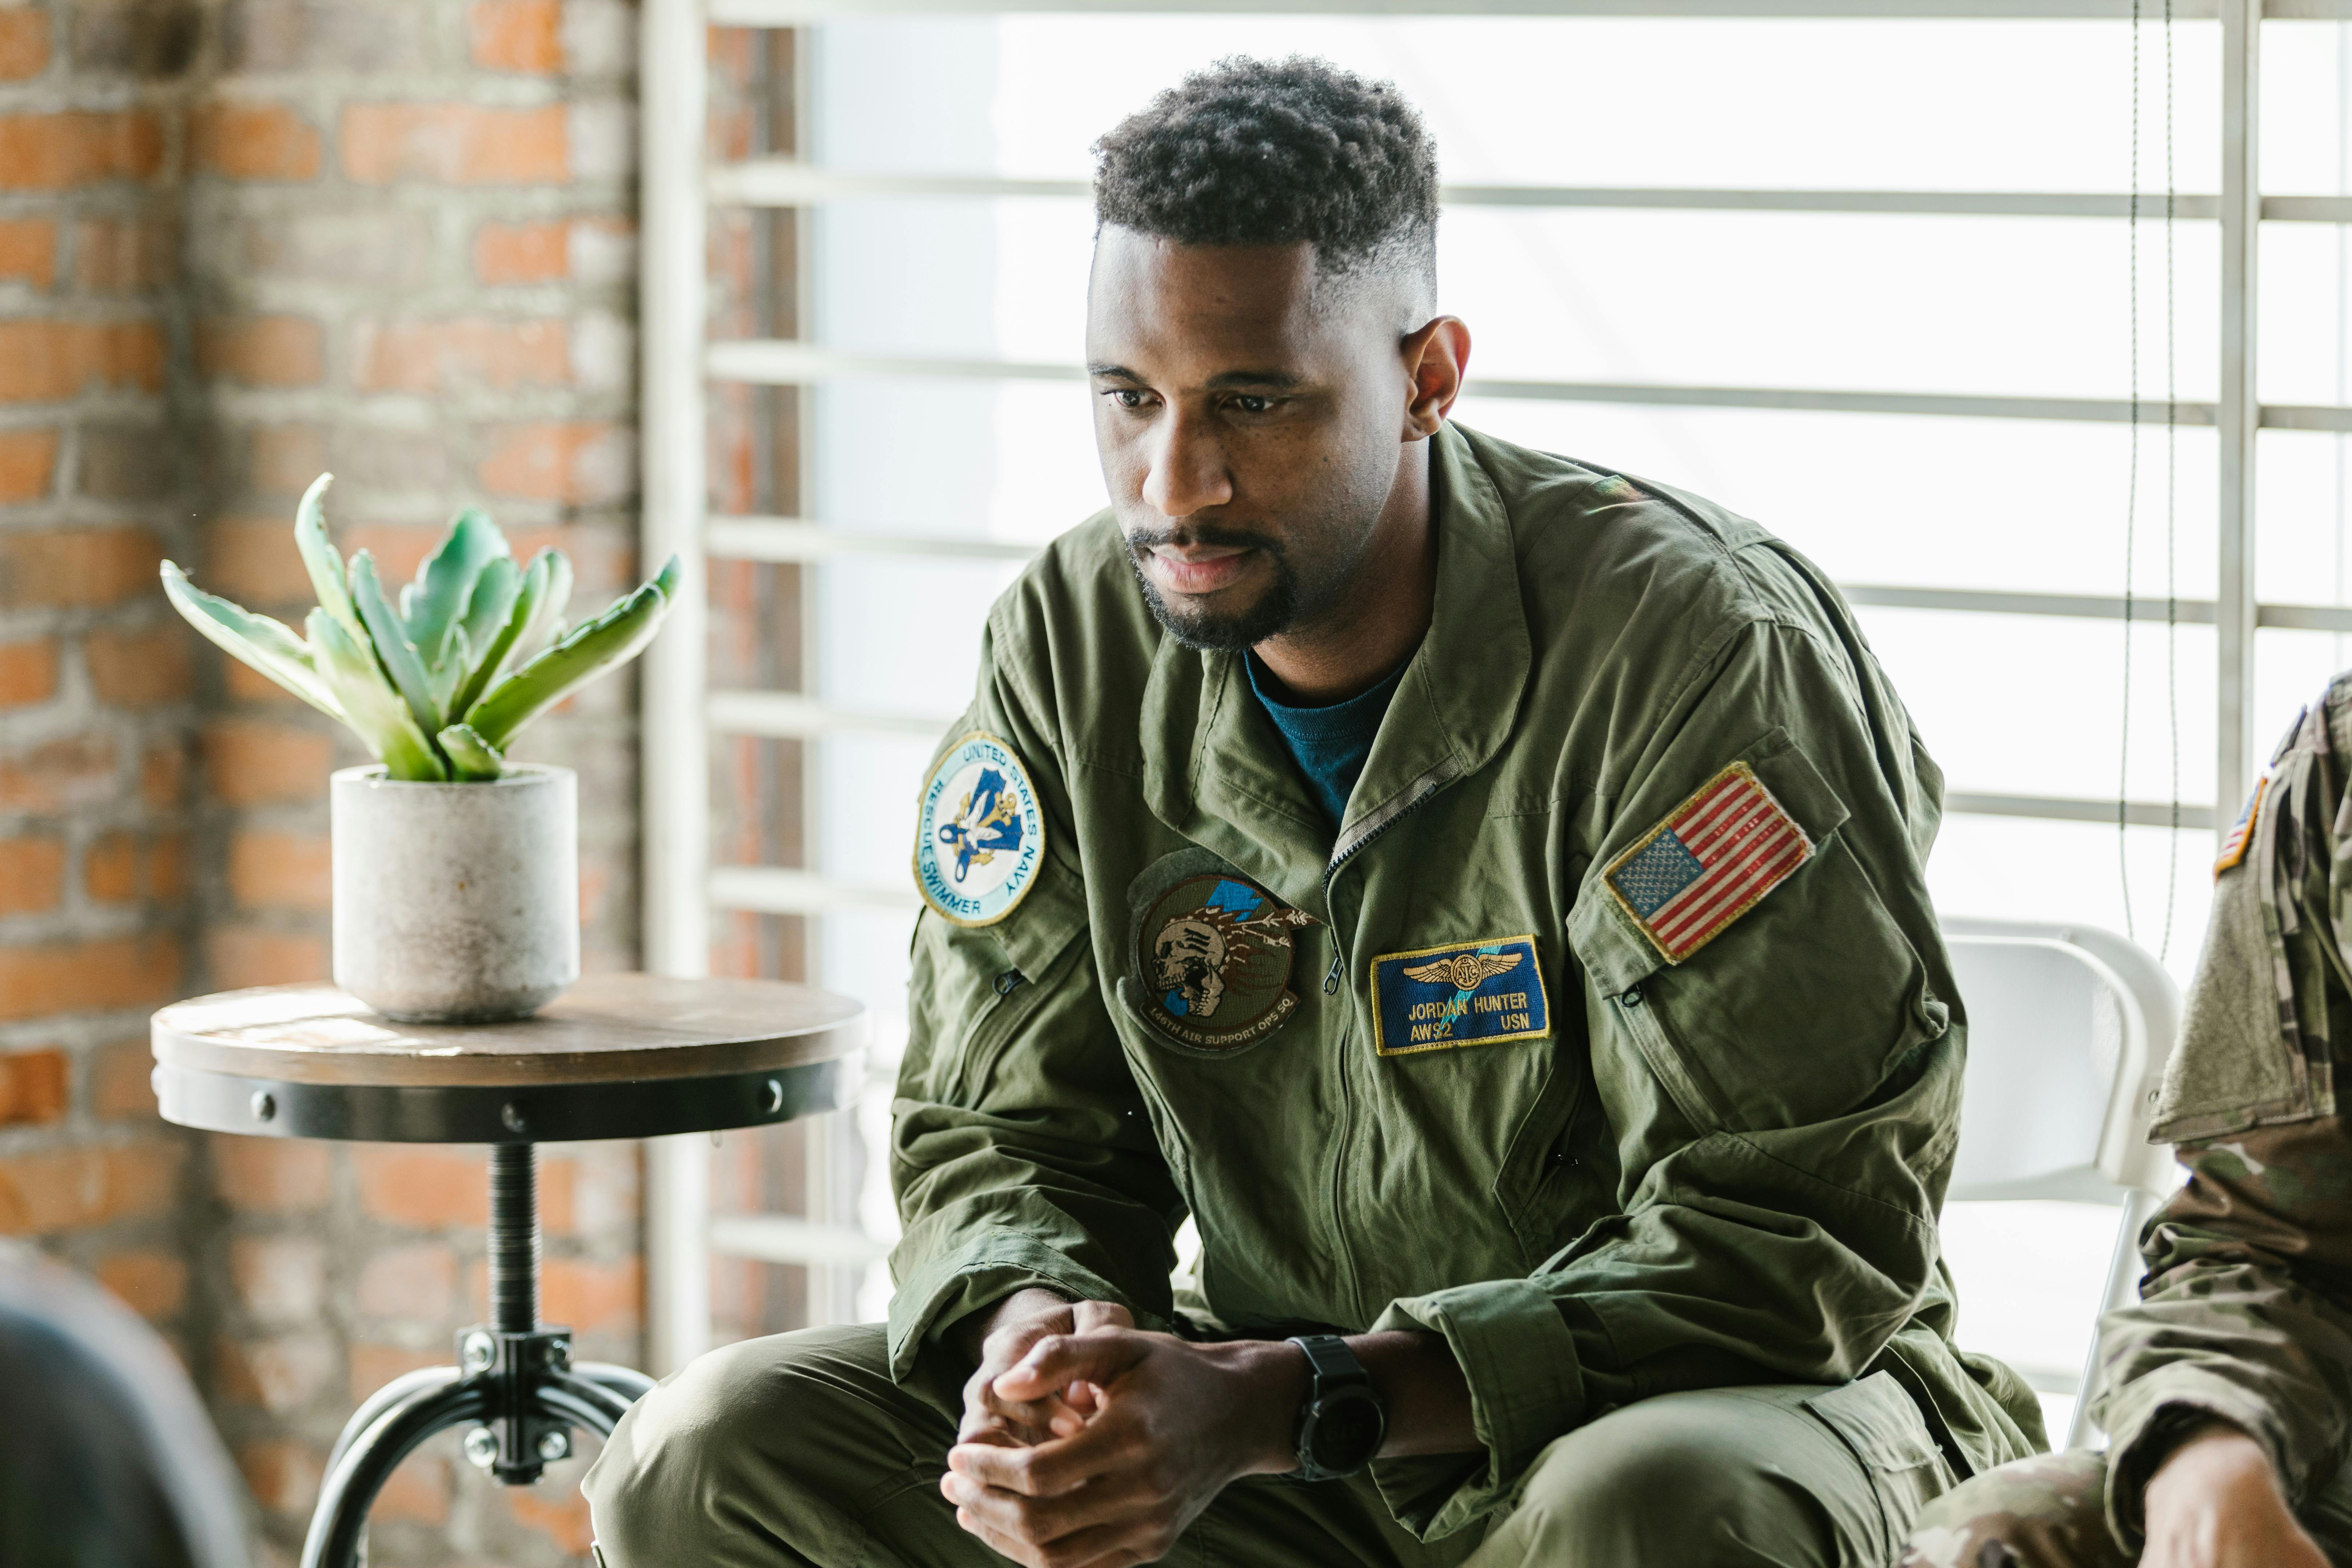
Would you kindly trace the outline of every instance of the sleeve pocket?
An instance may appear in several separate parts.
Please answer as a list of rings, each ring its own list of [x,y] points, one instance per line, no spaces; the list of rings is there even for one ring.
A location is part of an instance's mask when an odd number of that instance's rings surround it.
[[[1603,884],[1602,878],[1624,850],[1674,814],[1680,795],[1658,806],[1654,817],[1646,811],[1622,816],[1587,869],[1568,921],[1569,943],[1603,996],[1622,994],[1665,963],[1663,957]],[[1775,726],[1748,746],[1724,759],[1724,764],[1745,763],[1813,846],[1813,858],[1849,815],[1845,805],[1783,727]],[[1811,868],[1801,866],[1790,882],[1802,879]],[[1781,890],[1776,888],[1759,903],[1768,902]]]

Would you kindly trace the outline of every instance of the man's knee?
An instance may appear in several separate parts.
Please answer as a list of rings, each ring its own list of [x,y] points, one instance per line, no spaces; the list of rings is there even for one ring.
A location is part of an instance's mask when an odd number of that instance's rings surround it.
[[[1951,1472],[1915,1405],[1894,1380],[1883,1374],[1836,1389],[1793,1385],[1746,1386],[1663,1394],[1605,1415],[1549,1446],[1528,1469],[1514,1508],[1493,1530],[1474,1563],[1482,1568],[1524,1563],[1673,1563],[1683,1568],[1765,1561],[1795,1564],[1889,1561],[1924,1499],[1950,1486]]]
[[[581,1483],[608,1568],[683,1560],[732,1564],[731,1542],[768,1536],[761,1561],[776,1562],[769,1521],[785,1515],[821,1533],[866,1471],[906,1467],[925,1434],[895,1430],[909,1424],[888,1403],[907,1400],[889,1386],[879,1327],[837,1326],[746,1342],[707,1353],[635,1402]]]
[[[1805,1561],[1805,1546],[1830,1542],[1803,1484],[1801,1459],[1769,1466],[1739,1430],[1739,1409],[1720,1395],[1667,1395],[1643,1402],[1597,1420],[1550,1445],[1532,1464],[1510,1514],[1488,1537],[1494,1563],[1667,1563],[1699,1565],[1723,1561],[1750,1561],[1760,1547],[1776,1553],[1769,1560]],[[1793,1544],[1799,1554],[1780,1556]]]
[[[2105,1462],[2098,1453],[2078,1450],[2017,1460],[1977,1476],[1927,1506],[1908,1538],[1902,1562],[1903,1568],[2126,1568],[2130,1561],[2115,1542],[2105,1516]]]

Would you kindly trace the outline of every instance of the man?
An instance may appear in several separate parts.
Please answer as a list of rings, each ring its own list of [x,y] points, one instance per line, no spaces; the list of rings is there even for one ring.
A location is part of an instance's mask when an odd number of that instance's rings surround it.
[[[1102,142],[1087,347],[1110,511],[1062,537],[992,610],[976,700],[921,791],[915,868],[923,897],[891,1158],[905,1226],[889,1325],[781,1335],[706,1356],[636,1407],[585,1482],[607,1568],[656,1563],[1399,1564],[1884,1563],[1923,1500],[1968,1473],[2039,1447],[2032,1396],[2011,1373],[1956,1353],[1934,1220],[1955,1142],[1963,1030],[1919,865],[1937,822],[1940,780],[1841,600],[1813,568],[1755,525],[1697,500],[1450,426],[1470,345],[1464,323],[1434,312],[1435,153],[1398,94],[1312,61],[1234,61],[1184,82]],[[1171,1236],[1190,1213],[1202,1239],[1198,1292],[1171,1297]]]
[[[2352,819],[2345,816],[2352,741],[2352,674],[2344,675],[2290,729],[2218,862],[2212,919],[2151,1135],[2177,1144],[2189,1178],[2144,1233],[2142,1300],[2102,1324],[2102,1419],[2111,1447],[2025,1460],[1977,1479],[1930,1508],[1904,1560],[1912,1568],[2347,1568],[2352,1563],[2352,1136],[2337,1109],[2334,1076],[2352,1041]]]

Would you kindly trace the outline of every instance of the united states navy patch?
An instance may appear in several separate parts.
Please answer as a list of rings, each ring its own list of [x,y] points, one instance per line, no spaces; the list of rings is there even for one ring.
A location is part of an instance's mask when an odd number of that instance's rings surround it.
[[[2215,877],[2241,864],[2246,855],[2270,778],[2267,773],[2257,781],[2235,823],[2223,841],[2213,868]]]
[[[1621,906],[1669,964],[1685,961],[1796,870],[1812,853],[1813,844],[1744,763],[1733,763],[1717,773],[1611,865],[1602,878]]]
[[[1045,826],[1035,791],[1019,758],[1003,740],[977,731],[955,742],[936,763],[919,797],[919,825],[912,868],[920,896],[934,911],[959,926],[990,926],[1009,915],[1029,890],[1043,862]]]
[[[1532,934],[1380,955],[1371,963],[1371,982],[1376,1051],[1382,1057],[1541,1037],[1549,1033],[1547,995]]]

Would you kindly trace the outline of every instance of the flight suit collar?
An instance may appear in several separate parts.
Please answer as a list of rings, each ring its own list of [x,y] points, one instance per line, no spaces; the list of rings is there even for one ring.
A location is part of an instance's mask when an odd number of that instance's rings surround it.
[[[1432,626],[1406,668],[1379,731],[1336,842],[1269,717],[1253,697],[1241,654],[1195,652],[1163,636],[1144,695],[1139,724],[1147,803],[1162,822],[1220,855],[1293,906],[1324,913],[1326,876],[1429,795],[1483,767],[1502,747],[1513,725],[1533,659],[1509,518],[1502,495],[1465,436],[1449,423],[1433,437],[1438,549]]]

